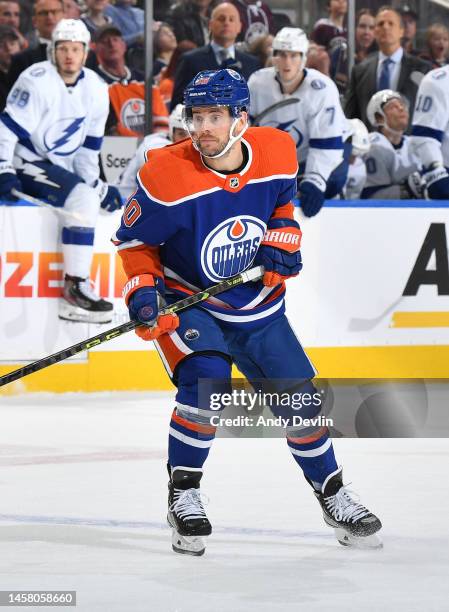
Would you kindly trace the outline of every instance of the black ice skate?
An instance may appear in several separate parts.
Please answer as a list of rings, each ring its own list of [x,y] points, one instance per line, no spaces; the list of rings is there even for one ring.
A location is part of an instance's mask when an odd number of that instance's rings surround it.
[[[327,525],[334,528],[337,539],[342,546],[352,546],[360,548],[382,548],[382,542],[377,534],[382,526],[381,521],[365,507],[352,497],[351,492],[342,483],[342,468],[340,468],[328,476],[320,491],[315,490],[315,495],[323,510],[323,516]]]
[[[95,294],[91,286],[90,279],[84,279],[74,276],[65,275],[63,295],[59,302],[59,318],[65,320],[80,322],[95,323],[110,323],[112,319],[113,304]]]
[[[170,477],[168,501],[168,513],[167,518],[169,525],[173,528],[172,537],[172,547],[175,552],[197,556],[204,554],[205,546],[201,536],[207,536],[211,534],[212,528],[203,508],[200,491],[200,482],[203,472],[201,468],[192,468],[180,466],[172,468],[168,467]]]

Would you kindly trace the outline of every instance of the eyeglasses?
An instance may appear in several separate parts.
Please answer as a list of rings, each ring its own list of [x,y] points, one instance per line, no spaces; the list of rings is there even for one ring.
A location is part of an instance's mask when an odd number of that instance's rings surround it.
[[[56,16],[60,14],[63,13],[63,9],[51,9],[49,10],[41,10],[35,14],[37,16],[41,17]]]

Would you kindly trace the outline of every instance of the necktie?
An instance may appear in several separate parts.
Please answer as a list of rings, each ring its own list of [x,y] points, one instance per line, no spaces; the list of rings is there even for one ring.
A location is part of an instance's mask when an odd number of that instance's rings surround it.
[[[390,89],[390,65],[394,63],[391,59],[387,57],[387,58],[383,60],[378,85],[378,90]]]
[[[223,65],[230,57],[230,55],[228,49],[221,49],[218,54],[220,59],[220,65]]]

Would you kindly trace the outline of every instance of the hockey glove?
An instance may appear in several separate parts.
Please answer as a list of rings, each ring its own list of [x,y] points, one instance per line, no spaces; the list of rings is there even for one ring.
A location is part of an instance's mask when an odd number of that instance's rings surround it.
[[[263,280],[264,285],[272,287],[281,283],[291,277],[297,276],[302,268],[302,262],[300,250],[301,232],[299,225],[296,221],[286,218],[273,219],[269,222],[264,239],[259,248],[254,261],[255,265],[263,265],[265,269]]]
[[[324,192],[319,189],[316,185],[304,179],[299,185],[299,196],[301,204],[301,208],[303,212],[307,217],[311,217],[317,214],[320,210],[324,202]]]
[[[424,170],[423,178],[426,184],[428,195],[430,199],[449,199],[449,176],[446,170],[442,165],[436,164],[432,164],[430,167]]]
[[[419,172],[414,172],[409,175],[400,189],[400,195],[401,199],[420,199],[424,197],[424,192],[425,184],[423,178]]]
[[[109,186],[101,202],[101,208],[109,212],[113,212],[122,208],[124,202],[123,201],[119,191],[115,186]]]
[[[135,333],[144,340],[153,340],[158,338],[162,334],[175,330],[179,325],[179,318],[175,315],[162,315],[158,317],[159,305],[162,301],[162,297],[158,289],[162,289],[162,283],[159,279],[155,279],[152,274],[146,274],[134,277],[128,281],[123,290],[123,296],[128,307],[131,320],[138,321],[145,324],[135,329]]]
[[[17,176],[12,166],[7,162],[3,160],[0,160],[0,197],[7,198],[13,197],[11,193],[11,189],[17,189],[18,191],[22,191],[22,187],[20,179]]]

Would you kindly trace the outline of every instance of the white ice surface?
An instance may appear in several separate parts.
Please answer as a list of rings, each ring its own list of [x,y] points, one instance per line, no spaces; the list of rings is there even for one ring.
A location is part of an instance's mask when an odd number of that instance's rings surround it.
[[[335,440],[337,458],[344,467],[345,482],[351,481],[362,501],[382,518],[384,547],[381,551],[351,550],[340,546],[322,520],[319,507],[282,439],[216,439],[208,460],[202,488],[210,499],[207,510],[214,529],[203,558],[186,557],[172,553],[169,529],[165,525],[167,478],[165,465],[167,428],[173,403],[172,394],[108,394],[32,395],[0,398],[0,590],[77,590],[78,610],[85,612],[276,612],[304,611],[443,612],[449,610],[449,504],[448,477],[449,441],[440,439]],[[39,610],[76,609],[35,607]]]

